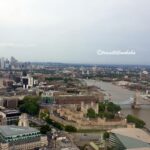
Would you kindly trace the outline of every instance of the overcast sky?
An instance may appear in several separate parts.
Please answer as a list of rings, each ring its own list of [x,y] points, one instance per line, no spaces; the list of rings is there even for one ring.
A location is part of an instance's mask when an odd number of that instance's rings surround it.
[[[14,56],[21,61],[48,61],[52,62],[85,63],[112,64],[150,64],[150,0],[0,0],[0,57],[7,57]],[[123,56],[98,56],[96,52],[100,49],[106,51],[120,50],[124,51],[129,50],[134,50],[137,55]]]

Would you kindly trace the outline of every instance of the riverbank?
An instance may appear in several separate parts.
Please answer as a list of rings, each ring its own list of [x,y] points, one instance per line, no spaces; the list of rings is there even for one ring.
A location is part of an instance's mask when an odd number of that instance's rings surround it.
[[[101,89],[102,89],[102,92],[106,92],[106,93],[111,95],[111,101],[117,104],[121,105],[122,109],[122,112],[124,116],[131,114],[136,116],[140,118],[146,122],[146,126],[149,130],[150,128],[150,121],[149,117],[150,111],[150,106],[142,106],[140,110],[135,110],[131,108],[131,102],[130,98],[135,96],[135,92],[128,89],[123,88],[119,86],[115,85],[110,82],[106,82],[97,80],[89,80],[87,79],[83,81],[89,86],[96,86]]]

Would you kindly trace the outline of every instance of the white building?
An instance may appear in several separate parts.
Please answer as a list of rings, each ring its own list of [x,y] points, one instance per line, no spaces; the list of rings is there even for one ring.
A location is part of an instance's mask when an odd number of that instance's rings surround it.
[[[29,75],[25,76],[24,76],[21,78],[24,90],[25,89],[32,88],[34,85],[34,81],[33,77],[32,77]]]

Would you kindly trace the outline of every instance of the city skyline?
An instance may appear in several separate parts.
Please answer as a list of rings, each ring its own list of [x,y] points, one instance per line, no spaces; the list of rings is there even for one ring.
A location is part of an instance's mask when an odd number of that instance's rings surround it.
[[[149,27],[150,25],[149,17],[150,18],[149,10],[150,2],[147,0],[137,0],[136,3],[132,1],[126,0],[121,1],[117,0],[105,1],[99,1],[97,0],[92,3],[88,0],[79,1],[79,0],[70,2],[65,0],[50,1],[46,0],[43,2],[37,0],[28,1],[30,0],[15,0],[13,1],[8,0],[0,2],[0,33],[1,31],[0,40],[0,57],[9,57],[14,56],[20,61],[43,62],[81,63],[96,64],[139,64],[150,65],[149,55],[150,53],[149,49],[150,47],[149,43],[150,33]],[[96,54],[99,49],[106,51],[121,50],[121,51],[132,50],[136,51],[136,55],[120,56],[100,56]]]
[[[0,109],[0,150],[29,150],[33,149],[40,150],[127,150],[150,150],[150,74],[150,15],[149,11],[150,5],[150,0],[137,0],[135,1],[127,0],[30,0],[0,0]]]
[[[94,67],[99,66],[110,66],[108,65],[113,66],[113,65],[116,66],[143,66],[147,67],[145,66],[149,67],[150,65],[148,64],[125,64],[109,63],[88,63],[72,62],[68,62],[52,61],[43,61],[45,60],[41,61],[35,61],[25,60],[23,61],[19,60],[13,56],[9,57],[0,57],[0,61],[3,61],[7,63],[6,64],[8,63],[10,65],[12,63],[12,59],[14,59],[13,61],[15,61],[19,64],[23,63],[27,63],[31,64],[29,63],[33,64],[31,63],[35,64],[33,63],[37,64],[35,63],[39,64],[37,63],[42,64],[42,63],[45,64],[61,64],[68,65],[66,64],[71,65],[79,65],[83,66],[81,65],[85,66],[83,65],[88,66],[96,66]],[[0,63],[1,65],[1,62]]]

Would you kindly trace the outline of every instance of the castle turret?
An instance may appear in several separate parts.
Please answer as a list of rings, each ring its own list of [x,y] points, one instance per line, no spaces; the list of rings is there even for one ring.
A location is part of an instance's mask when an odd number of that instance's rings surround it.
[[[20,115],[22,116],[19,117],[19,121],[18,126],[27,127],[29,126],[29,122],[28,119],[27,114],[24,113]]]

